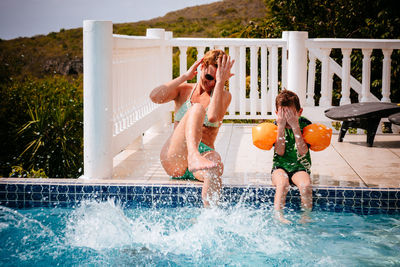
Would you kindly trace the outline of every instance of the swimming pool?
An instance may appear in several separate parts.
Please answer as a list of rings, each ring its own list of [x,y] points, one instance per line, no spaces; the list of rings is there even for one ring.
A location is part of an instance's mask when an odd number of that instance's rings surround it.
[[[43,266],[62,265],[69,265],[97,266],[101,265],[204,266],[226,265],[231,266],[321,266],[373,266],[382,265],[391,266],[400,265],[399,249],[400,245],[400,214],[385,214],[363,215],[354,213],[317,211],[312,214],[312,222],[304,225],[299,223],[300,213],[295,210],[288,210],[288,218],[293,221],[294,225],[282,225],[272,218],[271,205],[263,204],[256,207],[240,202],[234,205],[224,205],[220,208],[206,209],[195,207],[143,207],[127,208],[117,201],[111,199],[106,201],[85,200],[75,207],[14,209],[0,206],[0,262],[2,266],[39,265]]]
[[[298,189],[292,188],[288,193],[286,206],[288,218],[295,223],[289,226],[278,223],[272,218],[272,208],[274,188],[266,186],[224,186],[219,209],[202,209],[201,186],[188,184],[184,185],[97,184],[83,183],[78,180],[63,182],[40,180],[34,181],[8,182],[5,178],[0,184],[0,264],[6,266],[41,265],[155,265],[160,266],[268,265],[319,266],[400,265],[399,249],[400,245],[400,190],[384,188],[313,187],[314,210],[311,223],[304,225],[300,224],[300,199]]]

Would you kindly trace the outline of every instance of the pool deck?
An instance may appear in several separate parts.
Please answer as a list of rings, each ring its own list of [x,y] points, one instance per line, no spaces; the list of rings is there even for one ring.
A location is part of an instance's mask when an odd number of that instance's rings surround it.
[[[312,165],[311,181],[314,186],[326,187],[393,188],[400,188],[400,134],[376,134],[374,147],[367,147],[365,134],[347,134],[342,143],[337,142],[338,136],[334,133],[330,146],[323,151],[317,152],[311,151]],[[220,154],[225,167],[222,179],[224,185],[236,186],[234,185],[267,186],[271,185],[271,172],[273,150],[267,151],[261,150],[252,145],[251,124],[230,124],[222,125],[216,141],[216,149]],[[74,179],[77,183],[138,184],[163,184],[168,185],[191,184],[201,184],[200,182],[171,180],[160,165],[159,154],[162,146],[172,131],[172,126],[161,130],[146,132],[141,141],[139,138],[114,158],[114,173],[112,178],[99,180]],[[28,179],[33,180],[60,182],[73,179]],[[0,180],[10,182],[14,180],[21,182],[21,178],[0,178]]]
[[[311,177],[313,185],[324,186],[390,188],[400,188],[400,134],[384,134],[376,135],[373,147],[367,147],[365,134],[347,134],[343,142],[337,142],[338,136],[334,133],[330,146],[323,151],[317,152],[311,151],[312,165],[312,172]],[[258,149],[252,144],[251,129],[254,125],[246,124],[224,124],[221,128],[216,141],[216,149],[220,154],[224,164],[223,184],[230,185],[271,185],[271,172],[273,150],[267,151]],[[171,180],[162,168],[159,159],[159,151],[173,129],[172,128],[156,132],[144,134],[142,146],[139,141],[133,143],[114,159],[114,179],[125,181],[137,181],[154,184],[161,183],[171,184],[188,183],[188,181],[181,181]]]

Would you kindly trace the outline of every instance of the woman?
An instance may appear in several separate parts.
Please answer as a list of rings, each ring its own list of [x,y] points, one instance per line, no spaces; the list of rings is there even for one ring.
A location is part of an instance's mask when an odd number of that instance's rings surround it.
[[[223,166],[220,155],[215,150],[214,143],[223,119],[231,100],[231,94],[223,88],[225,83],[232,75],[230,71],[235,62],[221,50],[213,50],[206,53],[204,57],[194,63],[186,73],[173,80],[153,89],[150,95],[152,101],[159,104],[166,103],[173,100],[175,104],[175,120],[174,131],[163,147],[160,155],[161,163],[167,174],[177,179],[195,179],[203,182],[202,195],[203,202],[205,207],[209,206],[212,199],[218,200],[221,183],[221,176],[223,172]],[[197,69],[200,65],[202,73],[197,84],[185,82],[197,76]]]

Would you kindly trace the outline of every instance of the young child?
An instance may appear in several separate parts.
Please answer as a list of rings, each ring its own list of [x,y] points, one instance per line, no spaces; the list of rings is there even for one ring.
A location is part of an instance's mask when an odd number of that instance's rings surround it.
[[[275,143],[275,147],[272,170],[272,182],[276,189],[274,201],[274,208],[276,213],[277,219],[284,223],[292,223],[284,217],[283,210],[287,193],[289,189],[289,185],[296,185],[300,190],[302,207],[305,211],[303,214],[301,221],[306,223],[309,219],[308,215],[312,208],[312,190],[310,177],[311,159],[309,149],[303,138],[302,134],[303,128],[312,123],[301,115],[303,110],[300,106],[300,102],[298,97],[295,93],[285,89],[280,92],[276,98],[277,120],[278,132],[277,139]]]

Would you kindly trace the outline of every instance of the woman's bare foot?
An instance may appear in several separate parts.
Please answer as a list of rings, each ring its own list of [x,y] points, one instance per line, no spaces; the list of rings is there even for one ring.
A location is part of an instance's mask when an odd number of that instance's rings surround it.
[[[217,167],[217,164],[214,162],[202,156],[200,155],[202,154],[196,154],[194,153],[188,157],[188,170],[191,172],[200,171],[198,170],[212,169]]]

